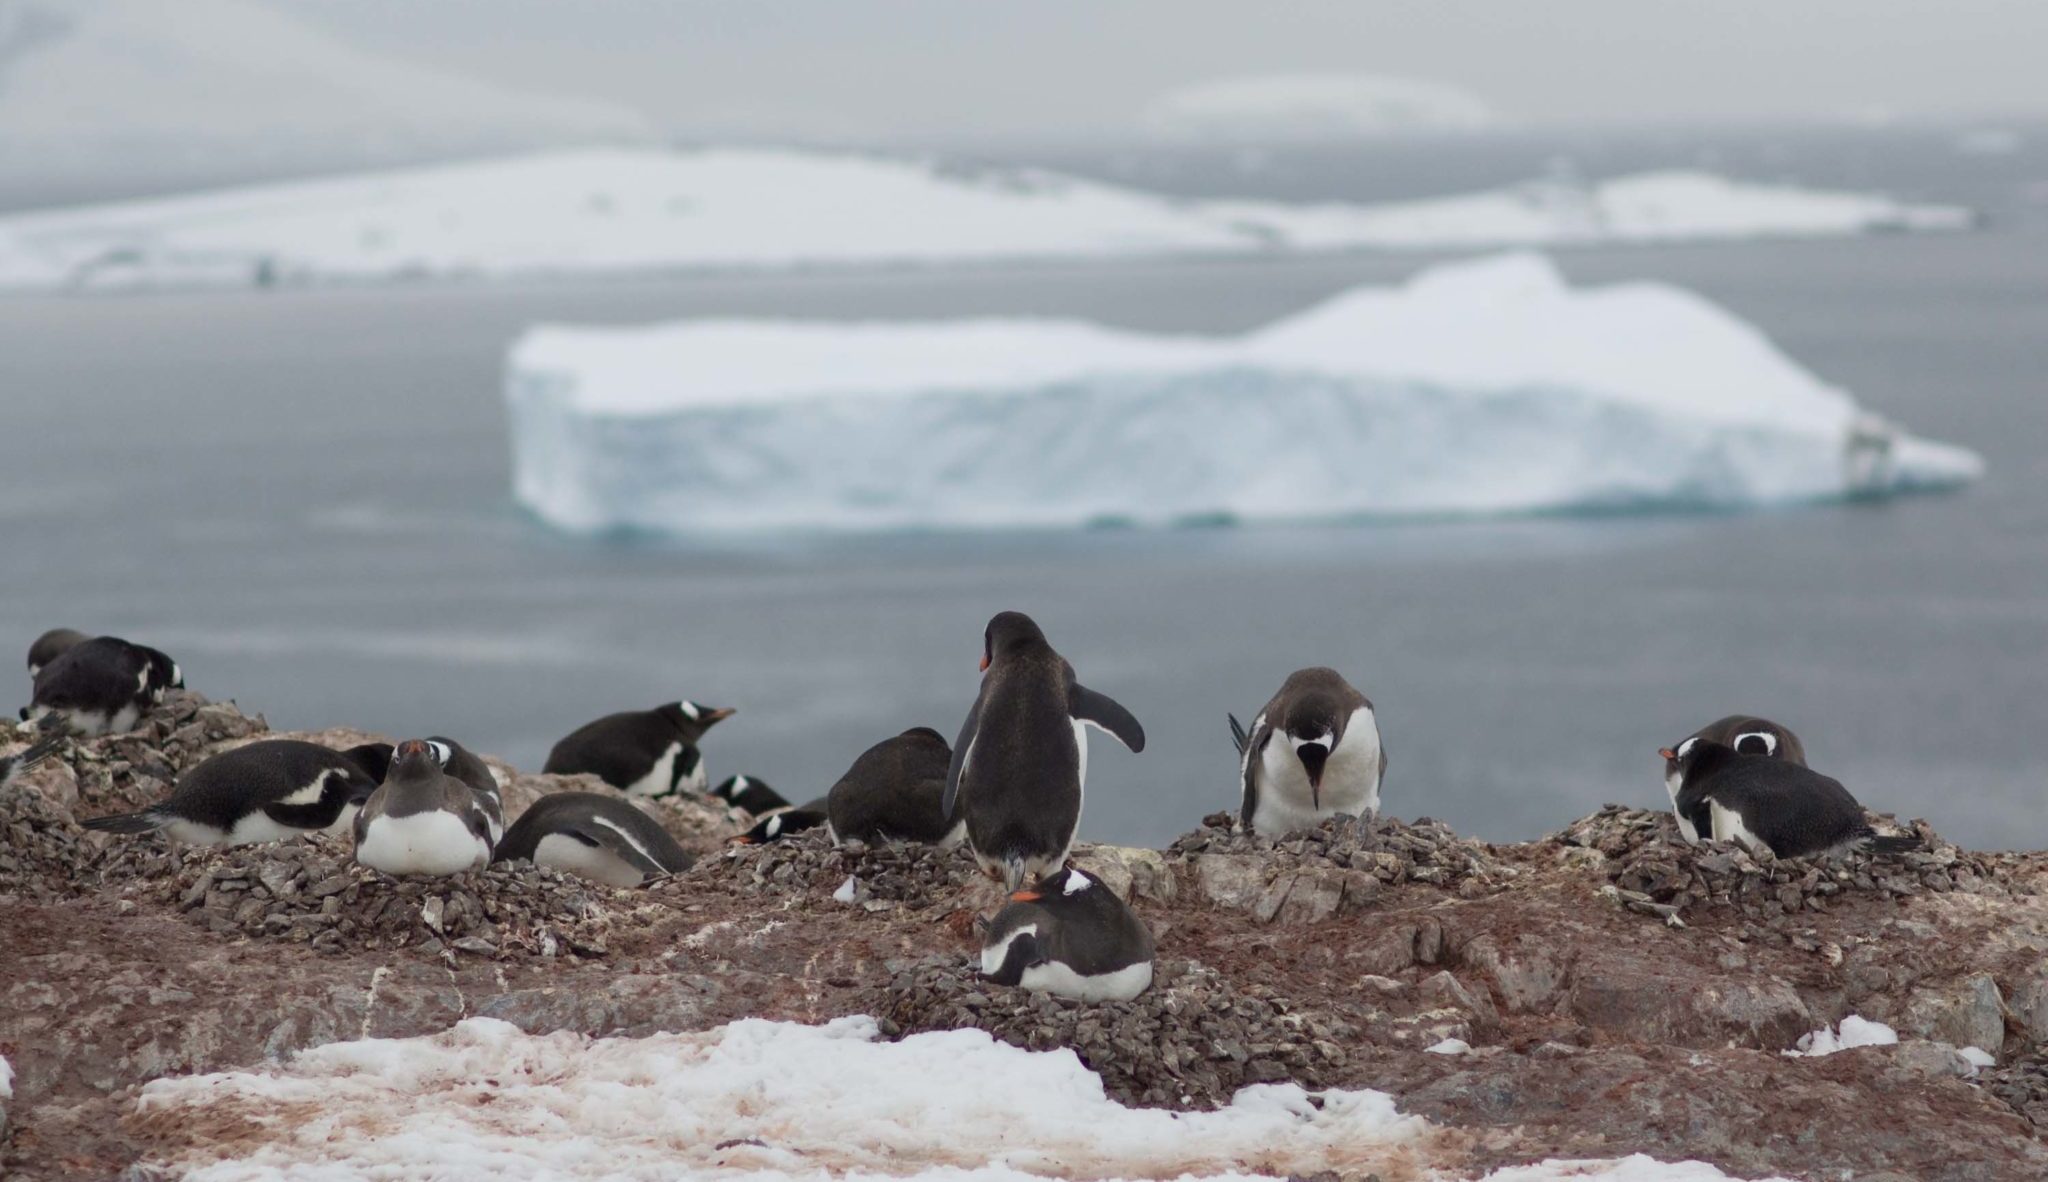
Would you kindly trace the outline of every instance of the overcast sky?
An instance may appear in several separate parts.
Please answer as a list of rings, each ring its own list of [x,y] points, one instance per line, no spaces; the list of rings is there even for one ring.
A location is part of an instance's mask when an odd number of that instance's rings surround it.
[[[360,43],[517,86],[611,97],[643,109],[674,131],[855,140],[1080,133],[1129,122],[1152,95],[1179,85],[1237,74],[1299,71],[1380,73],[1439,80],[1467,88],[1516,121],[1845,119],[1882,113],[1945,116],[2048,110],[2048,0],[1333,0],[1307,3],[1197,0],[444,0],[266,0],[310,16]]]

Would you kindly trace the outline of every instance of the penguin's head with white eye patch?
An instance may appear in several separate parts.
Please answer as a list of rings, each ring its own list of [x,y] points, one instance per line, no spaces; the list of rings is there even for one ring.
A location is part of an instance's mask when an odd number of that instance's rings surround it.
[[[1694,735],[1681,743],[1675,748],[1663,748],[1658,752],[1666,761],[1667,775],[1678,777],[1680,781],[1689,776],[1697,769],[1710,764],[1717,764],[1736,755],[1735,749],[1725,744]]]
[[[718,722],[730,717],[736,712],[733,708],[712,708],[684,698],[663,708],[668,713],[680,732],[694,740]]]
[[[727,839],[727,843],[733,845],[747,845],[762,844],[785,839],[823,824],[825,819],[824,813],[807,809],[790,809],[767,815],[745,833]]]
[[[395,775],[401,772],[417,772],[424,769],[440,770],[446,763],[448,748],[443,744],[414,738],[397,744],[393,751],[390,764],[390,773]]]
[[[984,647],[980,667],[984,672],[1000,657],[1034,646],[1045,646],[1046,639],[1041,629],[1029,616],[1021,612],[1005,611],[993,616],[984,630]]]
[[[1733,747],[1738,753],[1774,756],[1778,753],[1779,743],[1777,735],[1768,731],[1752,731],[1737,735]]]

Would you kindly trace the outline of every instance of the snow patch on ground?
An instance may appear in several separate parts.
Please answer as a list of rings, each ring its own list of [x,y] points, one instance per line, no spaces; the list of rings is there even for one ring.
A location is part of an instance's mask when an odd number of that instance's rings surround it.
[[[1958,229],[1973,224],[1967,209],[1903,204],[1886,197],[1743,183],[1700,172],[1662,172],[1588,183],[1552,180],[1503,190],[1386,205],[1188,200],[1039,170],[965,171],[933,161],[780,149],[618,149],[580,150],[250,187],[0,218],[0,288],[117,289],[463,279],[537,274],[959,265],[1033,259],[1424,249],[1860,234],[1875,230]]]
[[[0,1100],[7,1100],[12,1098],[13,1069],[8,1059],[4,1054],[0,1054]]]
[[[1426,1053],[1444,1055],[1459,1055],[1468,1053],[1471,1049],[1470,1045],[1463,1040],[1455,1038],[1446,1038],[1424,1049]]]
[[[1917,439],[1873,416],[1777,350],[1757,329],[1688,291],[1650,282],[1574,290],[1544,257],[1513,255],[1425,269],[1400,288],[1358,288],[1248,334],[1227,337],[1157,336],[1056,319],[850,324],[722,320],[627,328],[535,327],[512,347],[507,378],[516,497],[544,520],[571,531],[708,532],[759,529],[968,528],[1226,520],[1470,516],[1539,512],[1741,508],[1950,487],[1977,478],[1982,462],[1970,452]]]
[[[1027,1052],[975,1031],[938,1032],[882,1043],[871,1018],[845,1018],[819,1027],[748,1019],[705,1033],[596,1040],[568,1032],[530,1037],[504,1021],[470,1018],[437,1037],[336,1043],[302,1052],[281,1068],[152,1081],[137,1097],[137,1128],[183,1148],[146,1165],[177,1171],[190,1182],[337,1182],[368,1178],[663,1179],[913,1178],[1002,1182],[1026,1178],[1133,1179],[1277,1177],[1320,1172],[1446,1179],[1432,1155],[1455,1152],[1458,1138],[1398,1112],[1390,1096],[1372,1091],[1328,1091],[1313,1099],[1295,1085],[1250,1086],[1227,1108],[1203,1114],[1125,1108],[1105,1098],[1100,1080],[1069,1051]],[[1719,1182],[1725,1175],[1698,1163],[1658,1163],[1641,1156],[1606,1162],[1548,1162],[1495,1172],[1489,1182]]]
[[[1787,1057],[1818,1057],[1860,1047],[1895,1045],[1900,1041],[1896,1031],[1887,1025],[1851,1015],[1844,1018],[1837,1028],[1824,1028],[1802,1036],[1797,1041],[1794,1049],[1783,1052]]]
[[[1975,1068],[1979,1070],[1996,1066],[1996,1056],[1982,1048],[1974,1046],[1961,1047],[1958,1053]]]

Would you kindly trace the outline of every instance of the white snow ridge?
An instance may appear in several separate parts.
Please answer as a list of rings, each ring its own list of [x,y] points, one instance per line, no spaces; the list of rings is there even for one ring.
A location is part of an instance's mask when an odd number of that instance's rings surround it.
[[[1056,319],[849,324],[706,320],[636,329],[536,327],[512,347],[507,380],[516,498],[547,523],[582,532],[1035,527],[1270,519],[1355,519],[1762,506],[1945,488],[1975,480],[1983,466],[1972,452],[1907,436],[1781,354],[1757,329],[1689,292],[1652,282],[1574,290],[1542,256],[1513,255],[1427,269],[1399,288],[1360,288],[1240,337],[1153,336]]]
[[[514,1182],[565,1180],[916,1178],[952,1182],[1017,1182],[1029,1178],[1142,1179],[1281,1177],[1324,1170],[1445,1182],[1473,1175],[1437,1169],[1463,1142],[1417,1117],[1401,1115],[1384,1092],[1331,1090],[1313,1096],[1294,1085],[1249,1086],[1221,1111],[1185,1113],[1118,1106],[1071,1051],[1027,1052],[965,1029],[879,1042],[873,1019],[855,1017],[815,1026],[748,1019],[705,1033],[594,1040],[571,1032],[530,1037],[504,1021],[472,1018],[435,1037],[330,1044],[301,1052],[282,1068],[153,1081],[137,1097],[136,1125],[177,1148],[144,1163],[194,1182],[300,1182],[488,1177]],[[1549,1162],[1499,1171],[1492,1182],[1723,1182],[1724,1174],[1698,1162],[1663,1163],[1639,1156],[1604,1162]]]

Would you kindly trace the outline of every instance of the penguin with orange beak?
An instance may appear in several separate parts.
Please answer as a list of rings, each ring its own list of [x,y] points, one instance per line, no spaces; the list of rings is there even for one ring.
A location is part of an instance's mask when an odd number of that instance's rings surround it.
[[[1229,717],[1234,742],[1240,755],[1241,823],[1251,832],[1274,837],[1313,826],[1339,813],[1366,819],[1376,815],[1387,760],[1372,702],[1332,668],[1316,667],[1294,671],[1255,717],[1248,733],[1233,715]]]
[[[981,954],[981,973],[994,983],[1088,1001],[1127,1001],[1141,994],[1153,981],[1154,936],[1127,904],[1097,878],[1071,866],[1049,876],[1030,889],[1016,892],[988,925]]]
[[[1731,715],[1713,722],[1670,748],[1660,749],[1659,753],[1665,760],[1665,781],[1681,836],[1690,843],[1712,838],[1712,819],[1704,800],[1696,800],[1690,810],[1681,810],[1677,804],[1683,780],[1679,762],[1699,742],[1722,744],[1742,754],[1782,759],[1803,768],[1808,766],[1803,745],[1797,736],[1787,728],[1770,720],[1751,715]]]
[[[578,728],[555,745],[543,768],[545,774],[592,774],[631,796],[660,797],[683,792],[704,793],[709,783],[698,745],[709,728],[736,712],[730,708],[709,708],[686,699],[643,711],[622,712],[602,717]]]
[[[1064,865],[1082,812],[1089,726],[1105,731],[1135,753],[1145,749],[1144,729],[1123,705],[1078,683],[1073,667],[1052,647],[1037,623],[1021,612],[1003,612],[992,618],[984,632],[981,688],[952,750],[940,811],[946,828],[964,819],[967,838],[984,872],[1001,879],[1007,890],[1017,891],[1029,877],[1051,874]]]

